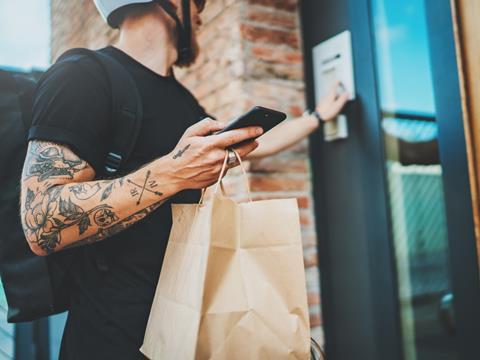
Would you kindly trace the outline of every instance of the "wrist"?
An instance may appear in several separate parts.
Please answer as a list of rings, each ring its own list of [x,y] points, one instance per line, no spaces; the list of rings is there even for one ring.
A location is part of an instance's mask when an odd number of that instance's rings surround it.
[[[318,120],[319,124],[325,121],[325,120],[318,111],[314,110],[313,112],[312,110],[312,115]]]
[[[323,121],[322,117],[320,115],[317,111],[314,111],[306,110],[303,115],[304,117],[308,117],[313,123],[314,128],[318,128],[321,124]]]
[[[152,176],[159,185],[161,184],[162,192],[166,197],[170,197],[181,191],[185,189],[183,183],[180,178],[176,174],[176,169],[175,165],[171,159],[171,157],[167,155],[157,159],[148,165],[148,170],[152,171]]]

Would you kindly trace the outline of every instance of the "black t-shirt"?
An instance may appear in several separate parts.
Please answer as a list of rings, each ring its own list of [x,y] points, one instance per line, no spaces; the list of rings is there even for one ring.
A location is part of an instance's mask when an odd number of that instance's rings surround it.
[[[71,306],[62,342],[61,359],[130,359],[143,358],[138,350],[141,346],[171,227],[171,203],[193,203],[199,200],[199,192],[191,190],[181,192],[148,216],[128,229],[106,240],[78,249],[71,271]],[[60,63],[53,66],[39,84],[35,98],[33,124],[29,134],[29,140],[46,140],[68,145],[78,156],[89,163],[100,174],[115,120],[111,118],[111,96],[107,78],[95,60],[83,58],[75,62]],[[102,50],[122,63],[135,81],[142,99],[144,116],[141,131],[131,157],[124,167],[130,171],[172,151],[186,128],[207,116],[195,98],[172,77],[165,77],[158,75],[118,49],[108,47]],[[106,263],[108,270],[97,264],[98,253]]]

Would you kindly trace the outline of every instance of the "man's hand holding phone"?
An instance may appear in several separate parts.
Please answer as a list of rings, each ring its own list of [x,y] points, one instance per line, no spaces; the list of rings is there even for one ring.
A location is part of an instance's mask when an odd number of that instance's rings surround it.
[[[225,125],[217,121],[207,118],[188,128],[173,151],[166,156],[158,159],[158,163],[159,172],[168,169],[169,181],[177,185],[177,192],[186,189],[200,189],[205,188],[213,184],[218,180],[225,157],[226,149],[234,148],[243,159],[259,145],[255,139],[263,133],[262,127],[256,126],[252,126],[235,129],[220,133],[218,132],[224,129]],[[238,164],[232,164],[229,168],[236,166]]]

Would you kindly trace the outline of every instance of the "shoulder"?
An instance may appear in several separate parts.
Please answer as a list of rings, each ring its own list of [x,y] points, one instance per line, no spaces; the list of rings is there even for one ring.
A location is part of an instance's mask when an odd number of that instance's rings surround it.
[[[107,96],[109,92],[108,80],[104,71],[98,63],[93,59],[86,55],[82,55],[73,59],[64,60],[54,63],[44,74],[38,84],[37,89],[43,89],[48,88],[68,90],[76,92],[87,92],[92,91],[97,94],[100,92]]]

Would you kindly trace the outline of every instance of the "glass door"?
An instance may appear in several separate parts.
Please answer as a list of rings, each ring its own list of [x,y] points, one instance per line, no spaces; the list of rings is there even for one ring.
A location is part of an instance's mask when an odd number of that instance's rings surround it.
[[[380,116],[382,135],[385,146],[385,168],[388,187],[388,202],[397,281],[398,307],[405,360],[428,360],[457,359],[457,347],[455,333],[455,318],[449,266],[448,235],[444,194],[443,171],[439,156],[437,115],[432,75],[430,45],[428,27],[424,0],[371,0],[371,13]]]

